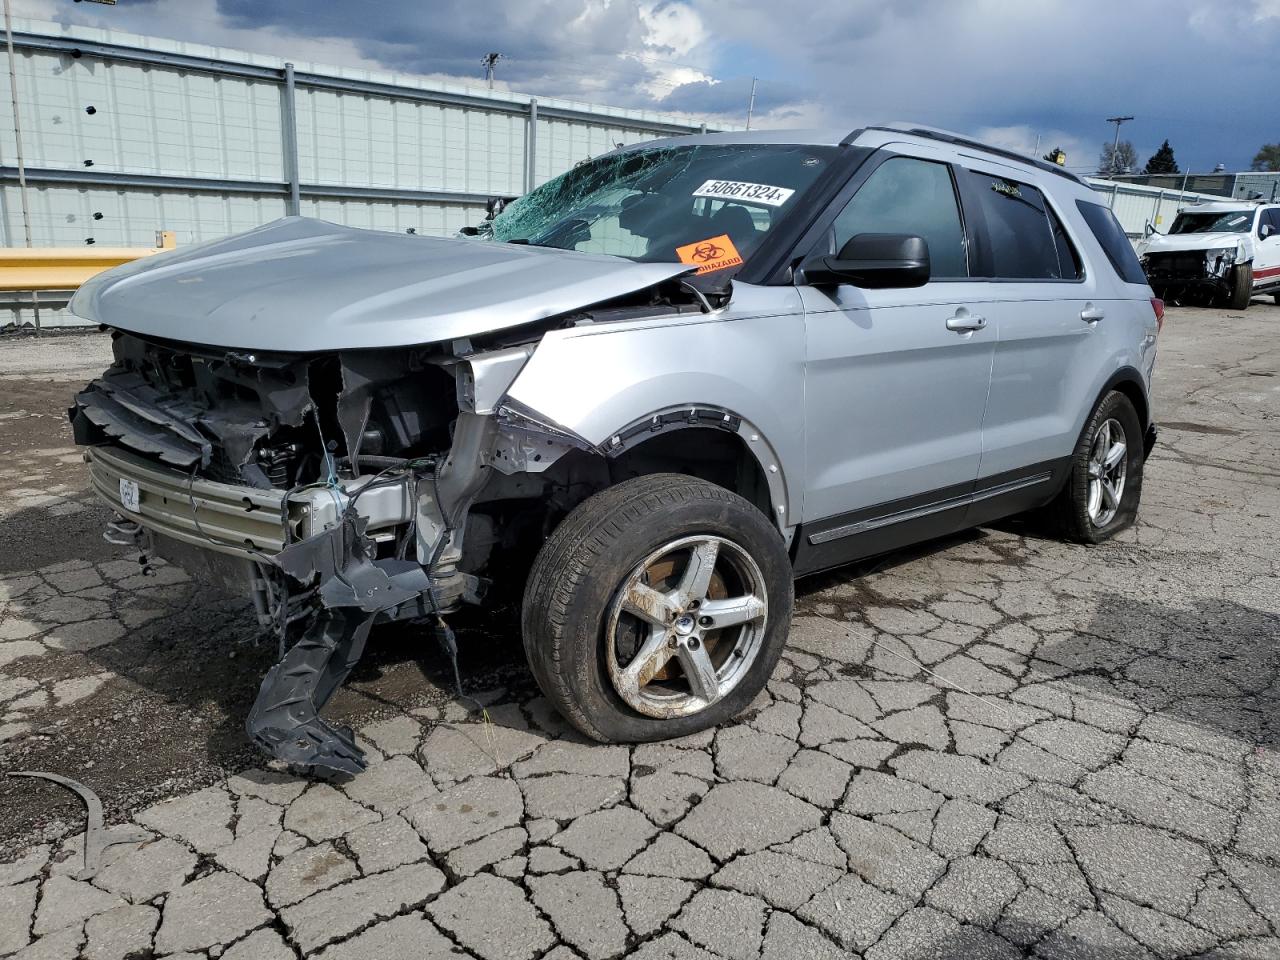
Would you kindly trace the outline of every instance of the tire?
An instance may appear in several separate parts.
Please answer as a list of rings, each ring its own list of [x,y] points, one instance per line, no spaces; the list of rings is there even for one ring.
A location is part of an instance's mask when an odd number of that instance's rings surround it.
[[[1232,286],[1228,302],[1228,307],[1233,310],[1247,310],[1253,295],[1253,273],[1251,264],[1246,263],[1234,267]]]
[[[1120,391],[1110,391],[1100,401],[1087,421],[1072,456],[1072,466],[1066,485],[1052,506],[1060,533],[1069,540],[1093,544],[1104,542],[1134,523],[1140,502],[1145,455],[1142,425],[1131,401]],[[1100,432],[1104,427],[1109,427],[1113,437],[1117,427],[1122,431],[1125,450],[1123,455],[1124,471],[1117,504],[1112,510],[1106,509],[1108,501],[1101,486],[1094,490],[1091,466]],[[1090,508],[1096,503],[1099,508],[1096,512]],[[1112,490],[1119,486],[1112,480]]]
[[[544,694],[573,726],[596,741],[641,742],[685,736],[717,725],[741,712],[765,686],[785,645],[793,606],[793,574],[784,542],[767,517],[748,501],[721,487],[682,475],[658,474],[629,480],[596,494],[575,508],[544,544],[531,569],[522,607],[522,634],[530,668]],[[671,600],[688,581],[695,556],[713,558],[702,607]],[[623,601],[630,596],[661,597],[669,605],[647,620]],[[627,668],[659,661],[640,657],[650,648],[655,658],[669,657],[650,680],[630,682]],[[710,629],[714,617],[693,615],[697,609],[711,611],[719,593],[718,616],[745,618],[735,626]],[[703,699],[697,696],[694,676],[717,695]],[[709,663],[713,670],[687,672],[684,665]],[[741,601],[740,615],[723,605]]]
[[[1280,307],[1280,293],[1273,294],[1273,299],[1276,305]]]

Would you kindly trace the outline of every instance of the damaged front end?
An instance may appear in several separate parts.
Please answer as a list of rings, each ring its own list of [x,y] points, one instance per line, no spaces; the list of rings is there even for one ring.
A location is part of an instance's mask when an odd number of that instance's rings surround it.
[[[182,565],[199,578],[252,596],[260,623],[278,638],[281,660],[268,673],[246,723],[249,735],[265,752],[297,766],[356,774],[365,760],[349,729],[334,727],[318,713],[359,659],[375,620],[427,620],[451,654],[457,650],[443,616],[482,597],[487,583],[481,575],[496,540],[502,503],[546,495],[545,487],[509,475],[545,471],[579,441],[499,406],[504,393],[534,349],[532,343],[474,354],[469,340],[403,349],[292,355],[194,347],[115,332],[113,365],[76,397],[70,415],[77,443],[85,445],[93,488],[119,513],[107,536],[116,543],[132,543]],[[512,481],[492,492],[489,512],[469,509],[494,472]]]
[[[1172,250],[1150,250],[1141,256],[1141,263],[1150,284],[1157,293],[1170,300],[1198,297],[1210,301],[1227,297],[1231,292],[1236,269],[1245,263],[1247,255],[1241,244],[1200,249]]]

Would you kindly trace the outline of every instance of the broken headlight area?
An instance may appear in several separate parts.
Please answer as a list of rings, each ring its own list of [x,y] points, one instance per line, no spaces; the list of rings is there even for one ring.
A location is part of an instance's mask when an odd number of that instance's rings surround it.
[[[476,396],[499,396],[520,368],[515,356],[478,371],[442,347],[292,356],[220,352],[115,334],[113,366],[77,396],[70,413],[77,441],[86,446],[93,488],[122,515],[109,531],[115,543],[128,538],[185,567],[198,579],[250,594],[260,620],[279,640],[281,660],[267,675],[247,722],[248,734],[269,754],[299,766],[356,773],[365,763],[350,731],[329,725],[318,713],[357,661],[377,620],[428,619],[449,652],[454,650],[443,615],[480,598],[486,582],[473,570],[486,559],[483,550],[461,569],[466,528],[487,529],[484,516],[469,519],[470,505],[488,476],[500,428],[494,417],[474,412]]]
[[[1195,250],[1164,252],[1149,252],[1140,259],[1149,282],[1161,290],[1173,294],[1198,290],[1208,293],[1226,292],[1232,281],[1234,268],[1244,257],[1244,249],[1238,245]]]

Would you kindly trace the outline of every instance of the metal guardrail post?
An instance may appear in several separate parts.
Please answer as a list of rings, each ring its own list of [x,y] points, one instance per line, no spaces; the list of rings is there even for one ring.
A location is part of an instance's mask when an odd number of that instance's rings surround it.
[[[25,160],[17,83],[10,0],[4,0],[3,9],[10,89],[11,94],[17,166],[25,241],[25,247],[32,247],[33,243],[28,186],[25,171]],[[41,326],[39,295],[35,290],[31,292],[35,333],[38,338],[42,333]]]
[[[284,171],[289,190],[286,206],[286,214],[290,216],[300,216],[300,198],[301,192],[296,115],[296,93],[294,63],[286,62],[284,66],[284,82],[282,106],[282,152]]]
[[[528,109],[526,145],[526,162],[524,192],[529,192],[534,188],[536,172],[535,168],[538,116],[538,102],[536,98],[530,98]]]

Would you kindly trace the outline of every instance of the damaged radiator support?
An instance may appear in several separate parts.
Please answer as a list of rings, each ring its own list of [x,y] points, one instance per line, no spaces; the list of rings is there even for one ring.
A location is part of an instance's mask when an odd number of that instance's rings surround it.
[[[113,367],[79,393],[69,414],[78,442],[84,445],[94,491],[123,512],[113,527],[112,542],[143,546],[212,582],[251,594],[259,622],[280,639],[280,659],[265,676],[245,726],[249,737],[267,753],[296,766],[353,774],[364,768],[364,757],[349,730],[328,723],[319,713],[359,661],[375,621],[429,619],[447,655],[457,657],[444,616],[464,602],[479,603],[486,582],[469,570],[484,569],[462,553],[472,505],[492,475],[544,469],[569,447],[557,438],[540,438],[532,465],[525,462],[528,427],[495,413],[496,401],[529,354],[528,348],[501,349],[473,366],[445,348],[304,355],[251,353],[169,345],[117,333]]]
[[[479,578],[456,569],[462,546],[460,519],[486,478],[484,447],[493,443],[492,419],[464,413],[460,415],[450,456],[440,471],[432,461],[425,476],[416,473],[404,482],[426,488],[416,492],[414,520],[417,559],[376,558],[374,541],[367,535],[368,520],[354,511],[360,495],[378,489],[379,478],[371,479],[347,501],[336,524],[304,540],[286,546],[270,562],[292,581],[316,585],[315,592],[321,608],[309,621],[302,636],[267,673],[246,722],[246,732],[257,745],[271,755],[297,766],[354,774],[364,769],[365,759],[349,728],[338,728],[320,717],[320,711],[361,658],[370,630],[377,619],[415,619],[430,616],[447,632],[440,617],[463,600],[477,603],[483,585]],[[456,658],[456,646],[446,651]]]

